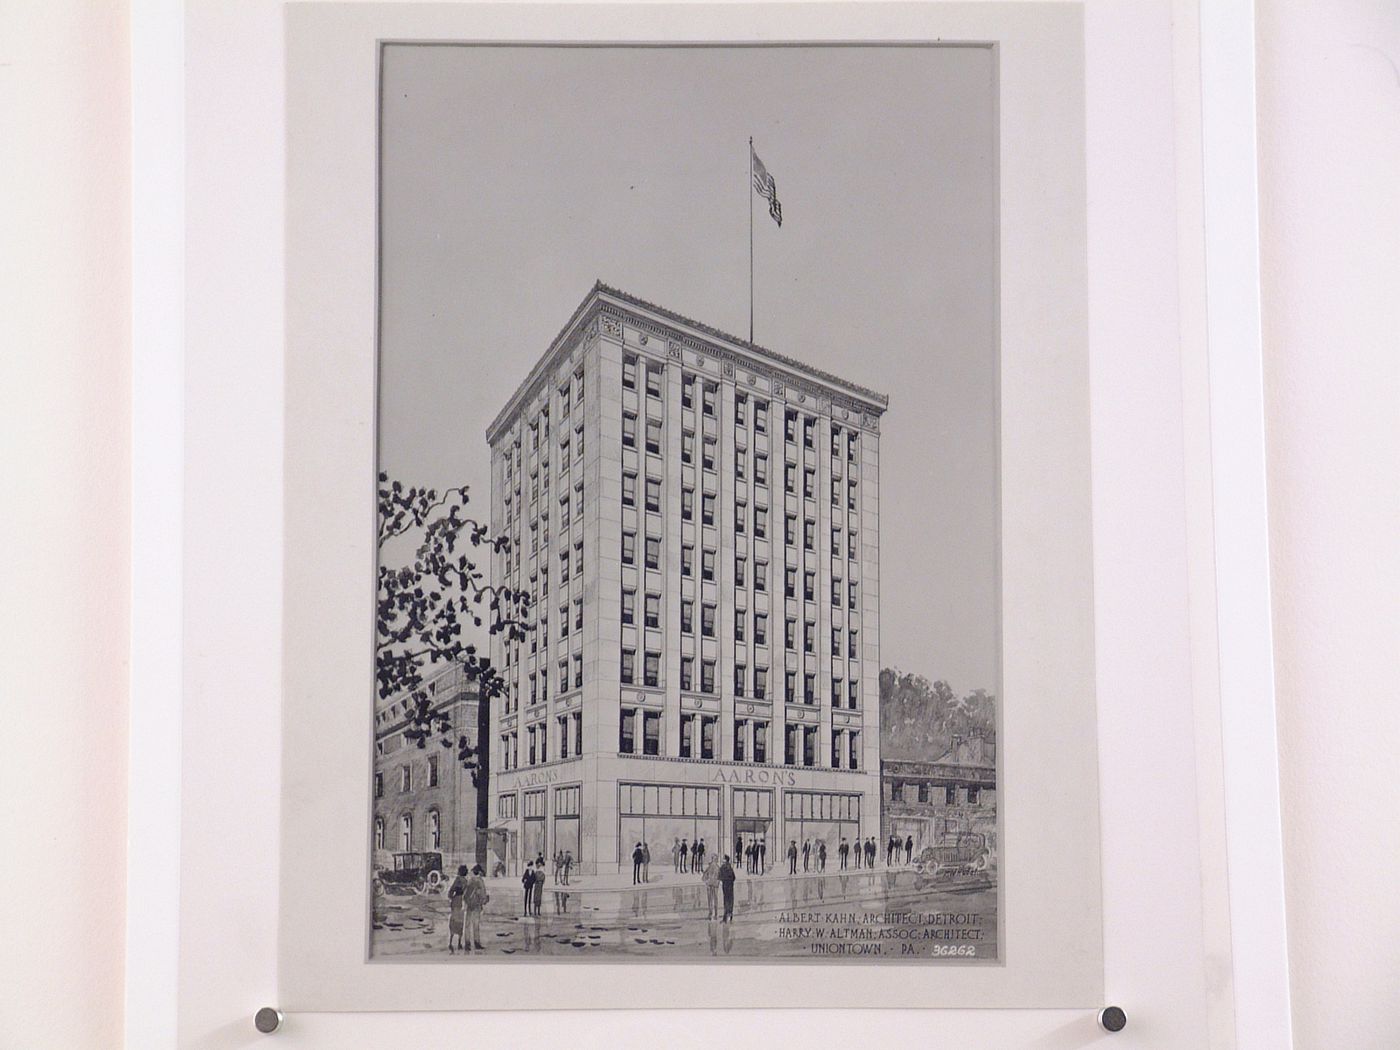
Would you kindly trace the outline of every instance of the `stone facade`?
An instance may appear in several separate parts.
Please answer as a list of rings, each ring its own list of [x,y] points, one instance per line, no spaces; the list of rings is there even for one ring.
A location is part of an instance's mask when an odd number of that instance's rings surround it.
[[[599,284],[488,430],[492,476],[491,530],[512,543],[492,560],[492,583],[531,592],[538,621],[524,644],[494,638],[491,658],[509,682],[509,694],[491,711],[490,815],[512,870],[526,857],[570,849],[584,872],[616,872],[638,841],[647,841],[658,863],[676,839],[704,837],[710,849],[761,836],[774,859],[787,839],[873,835],[879,826],[879,419],[888,401],[880,395]]]
[[[948,751],[930,762],[888,761],[881,764],[882,798],[881,842],[893,834],[914,839],[916,852],[928,846],[955,846],[970,835],[981,836],[995,846],[996,828],[996,746],[994,740],[981,730],[953,736]]]

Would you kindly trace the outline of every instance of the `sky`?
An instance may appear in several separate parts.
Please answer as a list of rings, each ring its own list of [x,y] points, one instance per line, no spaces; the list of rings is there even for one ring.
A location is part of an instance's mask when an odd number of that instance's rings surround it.
[[[489,466],[485,429],[597,280],[741,337],[749,330],[749,209],[753,208],[755,342],[890,396],[881,425],[881,664],[947,681],[958,691],[996,690],[999,649],[997,573],[995,72],[990,50],[967,47],[556,48],[395,45],[385,48],[382,82],[380,468],[407,482],[445,487],[468,482],[476,516],[487,518]],[[777,183],[784,221],[778,228],[748,182],[748,137]]]

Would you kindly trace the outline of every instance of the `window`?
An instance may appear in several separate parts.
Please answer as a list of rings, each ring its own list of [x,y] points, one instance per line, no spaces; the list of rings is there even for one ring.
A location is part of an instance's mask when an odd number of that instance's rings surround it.
[[[644,754],[652,756],[659,755],[660,751],[659,745],[660,737],[661,716],[659,712],[645,711],[643,715],[643,748]]]
[[[803,764],[810,767],[816,765],[816,749],[818,733],[817,726],[802,726],[803,746]]]
[[[804,446],[809,449],[814,449],[815,425],[815,420],[809,417],[804,420]]]
[[[746,530],[747,504],[740,502],[735,505],[735,532],[740,535],[744,534]]]
[[[856,709],[858,694],[858,680],[852,679],[849,684],[848,697],[848,707],[852,709]]]
[[[558,736],[559,742],[559,756],[561,760],[567,760],[570,753],[570,743],[569,720],[567,715],[557,717],[558,728],[559,732]]]
[[[715,496],[706,493],[702,498],[702,523],[705,525],[713,525],[715,518]]]
[[[796,595],[796,569],[792,568],[786,568],[785,573],[785,596],[793,599]]]
[[[840,602],[841,579],[833,577],[831,587],[831,604],[834,606],[839,606]],[[836,651],[833,648],[833,653]]]
[[[787,619],[785,625],[785,640],[786,648],[795,650],[796,644],[795,638],[796,634],[796,621],[792,619]]]
[[[682,435],[681,452],[681,456],[683,464],[689,464],[693,462],[694,452],[694,433],[691,431],[683,431]]]
[[[921,803],[927,803],[929,800],[929,786],[927,782],[920,782],[917,786],[917,801]]]
[[[831,432],[831,455],[834,457],[839,455],[841,451],[841,429],[834,425]]]
[[[766,537],[766,527],[767,509],[763,507],[758,507],[755,509],[754,528],[754,533],[755,537],[761,539]]]
[[[753,725],[753,761],[757,763],[763,763],[767,761],[767,734],[768,726],[767,722],[755,721]]]
[[[703,439],[702,466],[705,471],[714,471],[716,462],[716,441],[708,436]]]
[[[848,586],[848,604],[850,609],[854,610],[857,606],[857,585],[855,581],[851,581]]]
[[[660,626],[659,619],[660,597],[655,594],[647,594],[645,601],[645,626],[649,628],[657,628]]]
[[[967,804],[972,805],[976,805],[980,803],[980,787],[971,785],[966,788],[967,796]]]
[[[746,452],[743,448],[736,449],[735,460],[735,472],[737,480],[744,480],[746,476]]]
[[[693,405],[693,396],[695,377],[689,374],[682,374],[682,406],[690,409]]]
[[[796,467],[792,464],[785,465],[785,491],[790,494],[795,494],[796,488]]]
[[[704,605],[702,608],[702,628],[701,632],[703,637],[715,637],[715,625],[716,607],[713,605]]]
[[[754,681],[754,698],[760,700],[766,699],[767,668],[761,667],[755,670]]]
[[[408,814],[401,815],[400,826],[400,849],[404,852],[412,851],[413,841],[413,820],[412,816]]]
[[[853,511],[857,508],[856,482],[853,480],[849,480],[847,485],[848,495],[848,509]]]
[[[789,410],[785,414],[785,439],[790,442],[795,441],[796,427],[797,417],[795,411]]]
[[[625,589],[622,592],[622,605],[621,618],[623,624],[635,624],[635,602],[636,594],[635,590]],[[565,621],[565,633],[567,633],[567,621]]]
[[[814,654],[815,650],[815,635],[816,627],[815,623],[811,621],[806,621],[804,631],[804,651],[809,654]]]
[[[736,664],[734,670],[734,688],[735,696],[739,698],[744,697],[747,684],[747,667],[743,664]]]
[[[848,631],[848,656],[853,659],[856,658],[858,650],[857,645],[857,631],[853,628]]]
[[[715,756],[717,718],[713,716],[701,716],[701,738],[700,759],[705,760],[713,760]],[[969,789],[969,801],[972,801],[972,792],[977,789]]]
[[[621,666],[620,671],[622,684],[633,684],[635,680],[635,650],[629,649],[623,649],[621,653]]]
[[[383,818],[377,816],[374,823],[374,848],[377,850],[384,850],[385,828]]]
[[[735,401],[735,420],[736,426],[741,427],[746,426],[746,414],[747,396],[743,394],[737,394]]]
[[[532,765],[537,763],[536,732],[536,728],[532,726],[528,728],[528,763]]]
[[[735,584],[738,588],[746,586],[746,561],[743,556],[736,557],[735,570]]]
[[[756,432],[761,433],[766,433],[767,427],[768,403],[759,401],[755,403],[754,418],[754,427]]]
[[[847,458],[850,463],[856,463],[858,445],[857,440],[857,436],[854,432],[848,435],[847,444]]]
[[[561,694],[567,691],[569,686],[568,667],[566,660],[561,660],[558,665],[558,687]]]
[[[649,477],[646,481],[646,509],[652,512],[656,512],[660,510],[660,481]]]
[[[620,716],[619,751],[628,754],[635,753],[635,724],[638,713],[636,709],[628,708],[622,708]]]
[[[658,569],[660,562],[660,539],[656,537],[648,537],[646,541],[646,568],[651,569]]]
[[[806,521],[804,524],[804,545],[807,550],[814,550],[815,546],[815,530],[816,526],[814,521]]]
[[[755,455],[755,482],[760,485],[767,485],[768,475],[768,457],[760,453]]]
[[[785,541],[787,545],[794,545],[796,541],[796,519],[795,515],[785,515]]]
[[[815,674],[811,673],[804,674],[804,703],[810,705],[816,703],[816,683]]]
[[[711,550],[703,550],[702,557],[701,577],[703,581],[713,581],[715,578],[715,552]]]
[[[713,417],[716,413],[717,385],[711,382],[705,382],[703,392],[703,404],[702,411],[704,415]]]
[[[574,674],[574,688],[581,688],[583,684],[583,658],[581,654],[575,654],[572,658]]]
[[[637,417],[635,413],[628,412],[624,412],[622,423],[622,442],[625,447],[635,447],[636,443],[636,431]]]
[[[857,556],[857,541],[855,532],[848,533],[848,556],[853,559]]]
[[[662,424],[659,420],[649,419],[646,425],[646,449],[648,453],[659,454],[661,449]]]
[[[814,600],[815,594],[815,573],[812,571],[807,571],[804,576],[804,596],[805,600],[810,601]]]
[[[684,520],[692,520],[694,507],[694,488],[687,487],[682,489],[682,498],[681,502],[682,516]]]
[[[622,535],[622,560],[623,564],[631,565],[635,563],[635,549],[636,535],[634,532],[624,531]]]
[[[840,707],[842,698],[842,681],[838,678],[832,678],[832,701],[833,707]]]
[[[625,388],[632,389],[636,389],[636,380],[637,358],[632,355],[624,355],[623,362],[622,381]]]
[[[575,755],[582,754],[582,711],[576,711],[571,714],[573,725],[574,749]]]
[[[806,468],[804,474],[804,484],[803,495],[807,498],[812,498],[815,490],[815,468]]]
[[[839,627],[833,627],[831,634],[831,655],[835,657],[839,657],[841,653],[840,640],[841,635]]]
[[[785,700],[790,703],[796,702],[796,671],[787,671],[785,674]]]
[[[382,772],[376,772],[374,775],[374,796],[376,799],[384,797],[384,785]]]
[[[949,786],[945,787],[945,804],[950,806],[956,804],[956,786]]]
[[[798,752],[800,732],[800,726],[790,724],[786,726],[784,762],[788,765],[796,765],[798,760]]]
[[[754,620],[754,640],[757,645],[767,645],[767,613],[756,613]]]
[[[745,749],[745,738],[747,734],[748,724],[747,720],[741,719],[736,719],[734,724],[733,761],[742,762],[746,760]]]
[[[411,767],[406,764],[401,767],[401,793],[411,792],[413,783]]]
[[[694,714],[683,714],[681,718],[679,750],[679,756],[683,758],[693,757],[695,749],[694,744],[695,730],[698,716]]]
[[[859,733],[854,730],[848,730],[847,734],[848,740],[848,768],[852,770],[856,770],[860,769],[859,751],[858,743]]]
[[[735,627],[735,640],[741,642],[745,642],[745,627],[747,616],[745,609],[736,610]]]
[[[681,632],[687,634],[693,633],[694,629],[693,618],[693,600],[689,599],[683,599],[681,605]]]
[[[648,396],[659,398],[661,395],[661,380],[662,370],[660,366],[656,366],[649,363],[646,368],[646,376],[647,392]]]
[[[689,577],[693,575],[693,563],[694,549],[692,545],[683,545],[681,552],[681,574],[685,577]]]
[[[682,656],[680,663],[680,687],[682,691],[690,691],[693,687],[693,672],[694,658],[689,656]]]
[[[570,569],[569,552],[566,550],[560,552],[560,576],[561,582],[567,582],[570,578]]]
[[[644,685],[654,687],[659,685],[659,664],[660,658],[659,653],[647,652],[644,659]]]
[[[754,579],[754,587],[755,591],[761,593],[766,591],[766,586],[768,571],[768,563],[763,561],[757,561],[756,565]]]
[[[715,661],[711,660],[703,660],[701,666],[701,691],[708,694],[715,693]]]
[[[843,730],[833,730],[831,736],[831,751],[830,764],[832,768],[840,768],[841,764],[842,751],[841,740],[843,734]]]
[[[622,501],[624,505],[631,506],[635,506],[636,498],[636,486],[637,476],[633,473],[624,473],[622,480]]]

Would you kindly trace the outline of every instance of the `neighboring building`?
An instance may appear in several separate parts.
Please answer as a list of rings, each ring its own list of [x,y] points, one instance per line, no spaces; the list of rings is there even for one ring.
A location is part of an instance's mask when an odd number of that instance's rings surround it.
[[[994,738],[976,728],[967,734],[953,735],[948,751],[932,761],[883,761],[881,768],[884,798],[881,842],[896,833],[902,839],[912,836],[917,850],[927,846],[955,845],[968,834],[982,835],[995,842],[996,806],[996,747]]]
[[[376,867],[389,867],[393,853],[434,852],[443,854],[443,872],[454,872],[457,865],[476,863],[477,792],[470,774],[459,762],[457,742],[463,734],[474,748],[478,739],[479,688],[476,682],[467,680],[460,667],[452,664],[439,669],[424,681],[435,711],[448,717],[450,747],[441,746],[442,736],[434,731],[423,748],[404,736],[413,702],[405,693],[376,703],[372,833]]]
[[[869,835],[879,827],[879,422],[887,397],[598,284],[488,429],[492,484],[491,532],[513,542],[492,560],[492,583],[531,592],[539,622],[523,644],[493,638],[492,658],[511,687],[491,713],[490,814],[512,868],[524,857],[570,849],[584,872],[617,870],[641,840],[661,862],[677,838],[704,838],[711,854],[732,852],[735,836],[765,838],[772,862],[787,839]]]

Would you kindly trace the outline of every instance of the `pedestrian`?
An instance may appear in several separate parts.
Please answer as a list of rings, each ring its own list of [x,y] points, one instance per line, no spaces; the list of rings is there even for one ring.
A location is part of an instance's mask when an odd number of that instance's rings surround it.
[[[546,880],[546,872],[542,860],[536,864],[535,880],[533,886],[533,913],[538,917],[542,915],[542,906],[544,887]]]
[[[465,931],[466,941],[470,943],[473,949],[484,951],[484,946],[481,942],[481,921],[484,908],[490,899],[485,883],[483,867],[476,865],[467,881],[464,893]]]
[[[633,885],[641,884],[643,867],[644,855],[641,842],[638,841],[632,853],[633,867]]]
[[[651,857],[649,845],[644,840],[642,845],[643,855],[643,883],[649,882],[649,866]]]
[[[562,881],[564,885],[570,885],[570,875],[573,864],[572,852],[569,850],[564,851],[564,859],[562,875]]]
[[[736,860],[745,856],[744,849],[743,840],[741,835],[736,834],[735,843],[734,856]]]
[[[708,919],[713,920],[720,917],[719,906],[719,863],[713,859],[703,873],[703,881],[706,891],[708,914]]]
[[[677,873],[681,872],[680,859],[680,853],[681,849],[680,840],[678,837],[673,839],[673,844],[671,848],[671,853],[673,861],[673,871]]]
[[[745,863],[745,871],[751,874],[754,873],[756,864],[756,846],[752,840],[745,849],[744,857]]]
[[[463,934],[465,921],[464,897],[468,881],[468,868],[464,865],[458,867],[457,876],[448,891],[449,909],[449,931],[448,946],[449,954],[454,954],[454,936],[464,952],[467,950]]]
[[[689,850],[688,841],[685,837],[680,840],[680,870],[683,874],[688,871],[688,864]]]
[[[562,851],[557,850],[552,859],[552,870],[554,879],[557,883],[560,879],[562,863]]]
[[[850,849],[849,844],[845,837],[842,837],[838,847],[839,869],[843,871],[847,869]]]
[[[732,922],[734,902],[734,885],[736,878],[736,873],[731,865],[729,856],[725,856],[723,861],[719,868],[718,877],[722,891],[723,901],[723,911],[722,922]]]
[[[758,845],[757,851],[758,873],[763,875],[766,871],[766,865],[765,861],[766,853],[766,840],[760,839]]]
[[[532,915],[533,895],[533,888],[535,880],[535,875],[533,863],[527,862],[522,878],[522,883],[524,899],[524,918]]]
[[[707,847],[703,836],[698,843],[698,862],[699,870],[703,870],[704,858],[707,851]]]
[[[905,863],[908,864],[912,862],[912,855],[914,847],[914,842],[912,835],[906,836],[904,845],[905,857]]]
[[[796,841],[792,840],[787,851],[787,855],[789,862],[789,874],[794,876],[797,872],[797,861],[798,851]]]
[[[866,839],[864,846],[864,854],[865,866],[872,869],[874,866],[877,849],[874,837],[871,836]]]
[[[825,872],[825,867],[827,856],[827,850],[825,840],[820,840],[818,847],[818,867],[821,872]]]
[[[802,847],[802,868],[804,873],[810,870],[809,866],[811,850],[811,840],[804,840]]]

